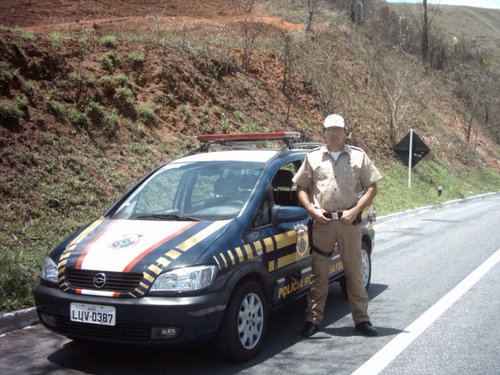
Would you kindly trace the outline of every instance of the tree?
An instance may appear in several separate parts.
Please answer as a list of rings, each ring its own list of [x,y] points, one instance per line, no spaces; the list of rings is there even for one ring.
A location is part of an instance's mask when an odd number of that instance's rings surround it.
[[[389,113],[389,122],[388,127],[391,144],[395,143],[399,128],[406,115],[408,106],[404,104],[407,100],[408,96],[411,91],[416,92],[419,82],[417,74],[419,67],[418,61],[412,60],[411,56],[406,56],[410,61],[401,65],[391,54],[384,53],[381,49],[374,48],[368,59],[367,64],[369,67],[377,85],[381,91]]]
[[[477,70],[467,64],[461,67],[458,74],[463,75],[462,80],[468,83],[461,88],[462,92],[462,97],[464,104],[463,111],[462,111],[466,128],[466,140],[467,144],[470,144],[474,118],[478,109],[481,96],[482,96],[487,79],[487,75],[484,70],[480,71]]]
[[[431,27],[435,18],[439,13],[439,3],[433,7],[428,6],[427,0],[422,0],[422,3],[417,8],[417,12],[416,16],[407,6],[409,13],[419,29],[421,50],[421,57],[423,62],[427,62],[429,49],[430,33]]]
[[[306,32],[312,32],[313,19],[316,9],[317,1],[319,0],[307,0],[308,16],[308,18],[306,28]]]
[[[241,29],[243,49],[242,60],[242,66],[243,70],[248,70],[250,66],[250,62],[255,46],[258,35],[261,33],[261,27],[253,22],[251,18],[255,3],[256,0],[234,0],[238,16],[241,20]]]
[[[282,91],[287,99],[288,102],[287,107],[287,112],[286,117],[284,122],[287,123],[288,122],[293,98],[292,79],[294,61],[296,57],[294,53],[294,47],[292,35],[288,31],[284,30],[282,31],[283,45],[282,55],[283,65],[283,72]]]

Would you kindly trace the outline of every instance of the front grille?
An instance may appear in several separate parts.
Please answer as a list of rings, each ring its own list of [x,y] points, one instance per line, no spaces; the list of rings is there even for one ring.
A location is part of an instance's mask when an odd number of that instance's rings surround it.
[[[108,291],[125,292],[133,290],[138,286],[143,277],[143,273],[114,272],[90,270],[86,270],[67,268],[65,271],[66,280],[70,286],[75,288],[90,289]],[[106,284],[101,288],[97,288],[94,284],[94,277],[101,272],[106,275]]]
[[[110,340],[127,341],[133,341],[137,342],[142,341],[147,341],[151,339],[151,327],[148,325],[124,324],[118,324],[115,326],[108,326],[76,322],[70,321],[67,317],[57,316],[55,329],[59,332],[70,337],[72,336],[79,337],[92,337]]]

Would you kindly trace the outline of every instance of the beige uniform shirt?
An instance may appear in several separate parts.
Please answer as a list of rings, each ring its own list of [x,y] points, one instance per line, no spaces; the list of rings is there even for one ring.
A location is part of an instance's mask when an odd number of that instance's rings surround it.
[[[357,202],[359,198],[357,194],[363,190],[362,186],[367,187],[382,179],[382,177],[372,162],[362,149],[352,146],[345,145],[336,162],[325,145],[310,152],[306,157],[302,165],[293,179],[296,184],[308,190],[312,204],[318,208],[322,208],[329,211],[342,211],[353,207]]]

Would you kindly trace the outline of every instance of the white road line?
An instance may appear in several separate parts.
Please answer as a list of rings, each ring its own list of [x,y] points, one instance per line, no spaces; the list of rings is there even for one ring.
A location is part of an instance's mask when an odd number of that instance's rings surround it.
[[[490,270],[500,259],[500,249],[496,249],[498,250],[472,272],[454,288],[418,318],[404,330],[355,371],[350,375],[374,375],[378,374],[422,333],[464,294]]]

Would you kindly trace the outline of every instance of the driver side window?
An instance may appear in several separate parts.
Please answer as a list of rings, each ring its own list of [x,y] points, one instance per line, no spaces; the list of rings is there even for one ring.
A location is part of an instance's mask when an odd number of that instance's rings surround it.
[[[284,165],[278,171],[274,177],[271,184],[273,189],[273,193],[275,204],[281,205],[292,206],[300,206],[297,196],[296,186],[292,180],[297,170],[297,164],[292,162]]]

